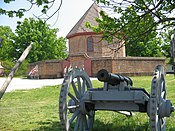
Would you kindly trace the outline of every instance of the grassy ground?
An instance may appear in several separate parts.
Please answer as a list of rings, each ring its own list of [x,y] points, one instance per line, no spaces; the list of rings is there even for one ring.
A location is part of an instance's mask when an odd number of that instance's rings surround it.
[[[59,96],[60,86],[54,86],[52,87],[47,87],[40,89],[35,89],[27,91],[17,91],[6,93],[4,97],[0,102],[0,131],[28,131],[32,130],[37,131],[59,131],[60,129],[58,111],[58,100]],[[119,114],[115,112],[101,111],[97,111],[95,118],[94,126],[93,130],[96,131],[145,131],[149,130],[149,119],[147,114],[141,113],[135,113],[134,117],[127,118],[126,116]],[[148,92],[150,91],[151,81],[152,77],[134,77],[132,78],[134,82],[134,87],[141,87],[145,88]],[[167,76],[167,87],[168,97],[173,103],[175,106],[175,78],[172,76]],[[171,117],[167,119],[167,131],[175,131],[175,113],[173,113]],[[93,87],[102,87],[102,83],[93,80]]]

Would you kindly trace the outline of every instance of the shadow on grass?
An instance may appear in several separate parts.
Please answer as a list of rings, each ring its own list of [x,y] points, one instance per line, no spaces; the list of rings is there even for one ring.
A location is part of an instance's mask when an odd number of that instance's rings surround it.
[[[35,123],[38,125],[38,128],[31,131],[61,131],[60,127],[60,123],[57,121],[48,120],[46,121],[40,121]],[[30,131],[29,129],[28,131]]]
[[[128,124],[130,125],[126,124],[120,124],[113,122],[115,123],[107,123],[107,124],[101,121],[97,120],[96,119],[93,127],[93,131],[148,131],[149,123],[147,122],[143,124],[140,125],[134,124],[134,121],[133,124]]]
[[[107,123],[107,124],[99,120],[95,120],[93,127],[93,130],[91,131],[148,131],[149,123],[147,122],[143,124],[139,125],[138,124],[134,124],[134,121],[133,124],[128,124],[130,125],[126,124],[127,125],[123,124],[119,124],[114,122],[115,123]],[[46,121],[40,121],[35,123],[37,124],[39,128],[32,130],[35,131],[61,131],[60,127],[60,123],[57,121],[48,120]],[[173,129],[172,131],[174,131]]]

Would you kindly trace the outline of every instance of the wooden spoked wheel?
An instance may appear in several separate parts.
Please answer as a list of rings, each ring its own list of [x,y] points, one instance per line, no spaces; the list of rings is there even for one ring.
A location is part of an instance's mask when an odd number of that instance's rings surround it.
[[[74,69],[69,72],[68,73],[65,77],[61,88],[59,102],[59,111],[61,127],[64,131],[74,130],[75,131],[89,131],[92,129],[94,120],[95,111],[92,110],[87,107],[90,107],[86,105],[89,103],[85,103],[82,98],[88,89],[92,88],[92,85],[88,75],[86,73],[83,69]]]
[[[160,110],[161,110],[161,106],[165,103],[166,99],[166,90],[165,79],[165,75],[164,71],[163,66],[159,65],[155,68],[154,75],[152,80],[151,95],[150,93],[149,109],[150,125],[150,130],[153,131],[165,131],[166,123],[166,117],[162,116]]]

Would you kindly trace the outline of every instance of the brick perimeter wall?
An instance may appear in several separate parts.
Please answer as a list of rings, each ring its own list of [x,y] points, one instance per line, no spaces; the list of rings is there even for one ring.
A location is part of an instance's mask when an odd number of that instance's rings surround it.
[[[105,57],[96,59],[95,58],[91,59],[91,68],[90,66],[92,72],[92,76],[96,76],[97,72],[102,69],[105,69],[110,72],[115,73],[116,73],[128,76],[141,75],[152,75],[153,72],[155,67],[158,65],[164,65],[165,67],[165,59],[161,58],[140,57],[124,57],[113,59],[110,57],[103,58]],[[49,60],[51,61],[46,61],[36,62],[29,65],[29,71],[37,65],[38,65],[39,70],[39,74],[40,78],[58,78],[63,76],[62,71],[63,73],[63,69],[62,65],[63,61],[55,61]],[[85,58],[81,57],[75,57],[70,59],[71,62],[76,61],[78,62],[78,59],[83,61]]]
[[[92,73],[94,77],[100,69],[105,69],[109,71],[109,72],[116,73],[129,76],[140,75],[152,75],[153,72],[155,67],[158,65],[164,65],[165,67],[165,60],[164,58],[160,58],[142,57],[123,57],[119,58],[113,59],[108,58],[101,60],[97,59],[93,59],[92,62]]]
[[[92,59],[92,68],[91,66],[92,72],[92,76],[96,76],[97,72],[102,69],[106,69],[107,71],[112,72],[112,65],[111,67],[112,63],[112,60],[109,58],[101,58],[99,59]]]
[[[71,64],[73,65],[71,66],[75,68],[77,65],[77,68],[82,68],[82,65],[84,65],[84,61],[86,58],[82,55],[78,56],[72,56],[68,58]]]
[[[29,69],[28,71],[29,73],[31,69],[33,69],[37,64],[38,66],[38,73],[40,78],[57,78],[62,77],[62,69],[63,71],[62,66],[62,61],[56,60],[45,60],[47,61],[42,61],[33,63],[29,65]]]

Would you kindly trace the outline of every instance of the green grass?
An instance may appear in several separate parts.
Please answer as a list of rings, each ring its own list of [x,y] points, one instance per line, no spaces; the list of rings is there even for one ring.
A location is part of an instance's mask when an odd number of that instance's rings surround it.
[[[17,91],[9,93],[6,93],[4,97],[0,102],[0,131],[4,131],[23,130],[27,131],[28,130],[36,130],[34,131],[46,130],[50,131],[55,130],[59,130],[58,107],[58,102],[59,90],[60,88],[56,86],[52,87],[47,87],[40,89],[36,89],[28,91]]]
[[[34,89],[26,91],[16,91],[5,94],[3,98],[0,102],[0,131],[32,131],[30,130],[39,131],[60,131],[59,119],[58,110],[58,101],[60,89],[61,86],[54,86],[52,87],[45,87],[41,89]],[[96,111],[94,126],[93,130],[96,131],[145,131],[149,130],[149,118],[146,113],[134,113],[135,115],[129,118],[123,115],[116,112],[102,111]],[[151,81],[152,77],[148,76],[146,77],[132,77],[134,83],[134,87],[141,87],[145,88],[150,93]],[[170,99],[175,106],[175,78],[171,75],[166,76],[167,82],[167,89],[168,99]],[[173,113],[171,117],[167,119],[167,131],[175,131],[175,113]],[[93,87],[102,87],[103,83],[97,81],[93,81]]]

